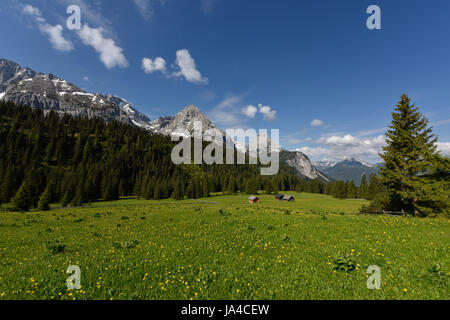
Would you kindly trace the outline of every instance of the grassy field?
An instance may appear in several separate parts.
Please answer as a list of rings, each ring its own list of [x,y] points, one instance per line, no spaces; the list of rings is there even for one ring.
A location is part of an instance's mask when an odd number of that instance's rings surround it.
[[[94,203],[91,207],[60,209],[56,208],[49,212],[13,213],[0,211],[0,299],[263,299],[449,299],[449,246],[450,224],[447,219],[424,219],[400,217],[356,215],[357,210],[366,201],[338,200],[321,195],[291,193],[297,198],[295,203],[281,203],[268,196],[261,196],[262,203],[249,206],[244,195],[212,197],[198,201],[160,201],[124,200],[117,202]],[[81,269],[82,289],[68,291],[66,285],[66,271],[69,265],[78,265]],[[381,290],[368,290],[366,269],[370,264],[381,267]]]

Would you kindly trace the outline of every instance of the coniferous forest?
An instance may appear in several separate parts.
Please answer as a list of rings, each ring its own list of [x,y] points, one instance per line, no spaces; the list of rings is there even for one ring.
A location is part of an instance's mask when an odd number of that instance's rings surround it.
[[[293,190],[324,193],[324,184],[319,181],[306,181],[296,176],[286,167],[281,168],[280,174],[272,177],[260,176],[258,167],[247,165],[187,165],[177,166],[172,163],[170,156],[174,143],[167,137],[151,134],[145,130],[131,125],[118,122],[106,122],[100,119],[83,118],[66,115],[62,117],[52,112],[45,114],[41,110],[18,106],[8,102],[1,102],[0,108],[0,203],[13,203],[15,210],[26,210],[39,207],[44,210],[51,203],[60,203],[64,206],[70,205],[75,206],[99,200],[115,200],[121,197],[135,196],[147,199],[162,199],[169,198],[178,199],[206,197],[213,192],[241,192],[254,193],[258,190],[265,190],[268,194],[282,190]]]

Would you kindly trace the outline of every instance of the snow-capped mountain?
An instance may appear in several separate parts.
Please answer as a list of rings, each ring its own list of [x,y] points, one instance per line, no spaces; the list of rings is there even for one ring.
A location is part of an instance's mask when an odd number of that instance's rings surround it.
[[[0,58],[0,98],[5,101],[9,101],[18,104],[41,109],[45,112],[52,110],[61,114],[70,114],[74,116],[86,116],[90,118],[99,117],[107,121],[115,120],[137,125],[145,128],[149,127],[150,119],[133,108],[131,104],[125,100],[114,96],[95,93],[89,93],[81,89],[75,85],[67,81],[50,74],[46,74],[38,73],[28,68],[23,68],[11,61]]]
[[[314,161],[313,163],[314,167],[320,171],[323,171],[327,169],[332,167],[337,164],[337,162],[325,160],[321,161]]]
[[[113,95],[97,93],[89,93],[67,81],[50,74],[38,73],[28,68],[24,68],[14,62],[4,59],[0,59],[0,99],[18,104],[41,109],[45,112],[52,110],[61,114],[70,114],[74,116],[99,117],[107,121],[117,120],[144,128],[151,132],[167,136],[180,134],[187,131],[192,137],[194,132],[194,123],[199,120],[202,124],[203,136],[204,141],[214,141],[214,135],[220,135],[227,142],[226,133],[221,129],[217,127],[194,105],[189,105],[174,116],[165,116],[153,121],[133,107],[131,103],[124,99]],[[280,146],[275,146],[276,152],[280,152],[280,161],[295,170],[298,175],[312,179],[328,180],[328,178],[316,169],[307,156],[300,152],[283,150]],[[248,148],[232,143],[231,146],[242,152],[248,152]],[[273,142],[268,138],[269,151]],[[258,136],[258,147],[262,140]]]
[[[367,174],[366,175],[368,179],[371,174],[378,174],[378,166],[369,163],[359,159],[353,158],[349,158],[338,163],[331,167],[320,170],[325,174],[332,179],[337,180],[350,181],[354,181],[356,185],[359,185],[363,174]]]
[[[203,139],[206,141],[213,141],[214,135],[210,133],[215,132],[226,138],[225,132],[217,127],[194,105],[189,105],[173,117],[168,116],[160,118],[150,123],[150,128],[156,132],[166,136],[174,134],[177,135],[183,135],[182,132],[187,131],[192,137],[194,133],[194,126],[195,122],[201,122],[202,126],[202,130],[204,135]]]
[[[233,142],[231,138],[227,138],[226,132],[219,128],[202,113],[199,108],[193,105],[189,105],[174,116],[167,116],[161,117],[156,120],[151,122],[148,129],[155,133],[167,136],[185,136],[187,131],[190,137],[194,137],[194,128],[195,122],[201,122],[202,128],[202,138],[204,141],[211,142],[215,141],[219,138],[229,147],[234,148],[238,146]]]
[[[150,124],[151,120],[144,114],[135,109],[131,103],[124,99],[116,96],[112,95],[97,94],[99,97],[120,107],[121,110],[126,113],[130,120],[132,124],[150,130],[151,126]]]

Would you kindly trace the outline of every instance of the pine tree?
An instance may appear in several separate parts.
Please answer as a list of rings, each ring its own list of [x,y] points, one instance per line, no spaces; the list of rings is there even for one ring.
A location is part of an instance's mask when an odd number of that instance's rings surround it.
[[[231,177],[229,181],[228,187],[227,190],[229,193],[233,194],[237,192],[237,188],[236,181],[234,177]]]
[[[279,192],[278,184],[277,183],[273,183],[273,189],[272,189],[274,194],[278,194]]]
[[[365,197],[369,200],[371,200],[375,199],[376,196],[383,191],[383,187],[380,182],[376,174],[371,174],[369,177],[369,183],[367,189],[367,197]]]
[[[272,185],[271,181],[267,181],[264,189],[265,190],[265,194],[270,195],[272,194],[273,190],[273,183]]]
[[[38,209],[42,211],[46,211],[50,210],[50,193],[48,188],[47,187],[40,197],[38,205]]]
[[[359,198],[363,199],[367,199],[367,179],[366,174],[363,174],[362,177],[358,193],[359,197]]]
[[[28,186],[27,186],[26,182],[24,182],[19,189],[12,199],[12,206],[13,210],[23,212],[28,212],[31,206],[31,200],[29,196]]]
[[[162,199],[162,194],[161,183],[162,182],[158,181],[155,186],[154,192],[154,196],[153,198],[154,200],[158,200]]]
[[[428,120],[419,112],[417,107],[411,105],[409,97],[403,94],[392,115],[393,119],[386,135],[387,146],[382,148],[384,152],[380,155],[384,161],[384,166],[381,170],[381,181],[387,188],[390,198],[389,208],[395,210],[413,211],[415,215],[427,214],[441,209],[441,197],[446,195],[447,190],[442,190],[442,186],[428,175],[435,169],[437,156],[436,145],[437,139],[432,133],[432,128],[428,126]]]
[[[248,179],[246,185],[246,187],[245,191],[247,195],[256,195],[257,193],[257,189],[255,183],[256,182],[252,179]]]
[[[67,207],[69,204],[71,199],[70,198],[68,190],[67,193],[66,191],[62,199],[62,207]]]
[[[186,190],[186,195],[188,199],[194,199],[195,194],[194,192],[194,188],[192,182],[191,182],[188,186]]]
[[[347,198],[349,199],[353,199],[357,198],[357,189],[354,182],[352,181],[351,180],[348,184],[347,189],[347,194],[348,192]]]
[[[203,181],[202,188],[202,197],[207,198],[205,197],[209,197],[209,185],[208,181],[204,180],[206,181]]]
[[[182,191],[181,181],[177,181],[175,184],[174,190],[172,194],[172,198],[175,200],[183,200],[184,197]]]

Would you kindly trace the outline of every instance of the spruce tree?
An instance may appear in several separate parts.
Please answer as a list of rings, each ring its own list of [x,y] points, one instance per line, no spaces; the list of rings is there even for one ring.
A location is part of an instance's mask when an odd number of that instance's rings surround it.
[[[359,197],[359,198],[363,199],[367,199],[367,178],[366,174],[363,174],[362,177],[358,193]]]
[[[69,204],[71,199],[70,198],[68,190],[67,193],[66,191],[62,199],[62,207],[67,207]]]
[[[162,199],[162,194],[161,183],[162,182],[158,181],[155,186],[153,199],[155,200],[159,200]]]
[[[208,181],[204,180],[206,181],[203,181],[202,188],[202,197],[207,198],[205,197],[209,197],[210,193],[209,195],[209,185]]]
[[[265,194],[270,195],[272,194],[273,190],[273,184],[269,181],[267,181],[265,187]]]
[[[412,212],[416,215],[428,214],[439,209],[442,197],[446,194],[448,190],[442,190],[442,186],[429,176],[434,170],[437,159],[436,143],[437,139],[432,133],[432,128],[428,126],[428,120],[420,113],[418,108],[411,104],[408,96],[403,94],[392,115],[393,119],[386,134],[386,140],[387,144],[380,155],[384,161],[384,166],[381,170],[381,181],[387,188],[390,198],[389,208],[395,210],[403,210]]]
[[[248,179],[246,185],[246,187],[245,191],[247,195],[256,195],[257,193],[257,189],[255,183],[256,182],[252,179]]]
[[[229,181],[228,187],[227,190],[229,193],[233,194],[237,192],[237,187],[235,178],[232,176]]]
[[[183,197],[181,182],[179,181],[178,180],[175,184],[174,190],[172,194],[172,198],[175,200],[183,200],[184,196]]]
[[[349,181],[351,182],[348,182],[347,191],[348,195],[347,196],[348,199],[355,199],[357,196],[357,189],[354,182],[353,181]]]
[[[273,189],[272,189],[274,194],[278,194],[279,192],[278,184],[277,183],[273,183]]]
[[[365,197],[369,200],[371,200],[375,199],[376,196],[383,191],[383,187],[380,182],[376,174],[371,174],[369,177],[369,183],[367,189],[367,197]]]
[[[12,206],[13,210],[22,212],[26,212],[30,210],[31,204],[31,200],[30,198],[27,184],[24,182],[19,189],[12,199]]]
[[[50,210],[50,193],[48,188],[47,187],[40,197],[38,205],[38,209],[42,211],[46,211]]]

